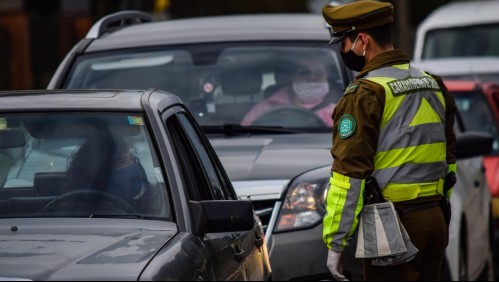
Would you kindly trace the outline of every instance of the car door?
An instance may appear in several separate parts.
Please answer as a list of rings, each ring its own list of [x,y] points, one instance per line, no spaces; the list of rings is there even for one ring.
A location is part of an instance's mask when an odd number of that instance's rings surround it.
[[[187,197],[191,200],[199,201],[204,200],[235,200],[237,197],[227,177],[221,164],[214,153],[209,143],[188,113],[181,108],[176,108],[176,114],[166,118],[166,125],[177,151],[183,152],[180,158],[182,174],[188,188]],[[263,240],[262,230],[257,223],[251,231],[241,232],[209,233],[199,236],[209,252],[211,257],[216,280],[247,280],[260,279],[265,272],[259,250],[262,246],[257,244]],[[260,277],[248,277],[245,269],[251,269],[252,275]]]

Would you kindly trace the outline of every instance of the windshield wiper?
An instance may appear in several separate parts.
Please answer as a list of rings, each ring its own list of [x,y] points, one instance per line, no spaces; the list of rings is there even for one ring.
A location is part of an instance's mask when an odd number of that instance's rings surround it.
[[[206,125],[201,127],[205,133],[222,133],[226,135],[247,134],[287,134],[298,133],[303,132],[298,130],[288,129],[281,126],[243,126],[239,124],[231,123],[226,123],[222,125]]]

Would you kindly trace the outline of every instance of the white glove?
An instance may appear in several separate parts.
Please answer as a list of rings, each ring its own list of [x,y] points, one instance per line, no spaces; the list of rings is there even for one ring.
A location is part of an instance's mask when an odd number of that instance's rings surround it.
[[[336,281],[350,281],[343,275],[342,254],[329,249],[327,261],[327,265],[332,274]]]

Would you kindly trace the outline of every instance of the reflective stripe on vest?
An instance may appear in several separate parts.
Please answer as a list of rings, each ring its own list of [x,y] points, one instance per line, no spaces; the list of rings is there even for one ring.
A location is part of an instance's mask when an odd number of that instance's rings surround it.
[[[432,77],[406,64],[394,66],[371,71],[364,79],[369,80],[383,86],[386,94],[385,106],[380,127],[380,135],[378,143],[378,149],[374,159],[375,170],[373,174],[382,188],[384,196],[394,202],[409,200],[419,197],[441,194],[443,187],[443,179],[447,172],[445,126],[445,100],[438,84]]]
[[[331,249],[335,251],[340,252],[348,245],[348,241],[354,234],[357,228],[360,213],[363,206],[363,195],[365,180],[352,178],[332,171],[330,182],[330,186],[327,194],[326,203],[326,214],[323,219],[323,239],[326,245]]]

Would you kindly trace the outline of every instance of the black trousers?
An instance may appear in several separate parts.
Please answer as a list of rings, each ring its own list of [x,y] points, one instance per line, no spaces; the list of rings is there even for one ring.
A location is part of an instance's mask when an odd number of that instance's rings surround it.
[[[439,206],[412,211],[404,215],[400,216],[401,221],[407,231],[412,242],[419,251],[416,258],[406,263],[394,266],[371,266],[371,259],[364,259],[364,273],[366,281],[435,281],[440,280],[440,271],[445,253],[445,249],[448,243],[448,229],[443,215],[442,210]]]

